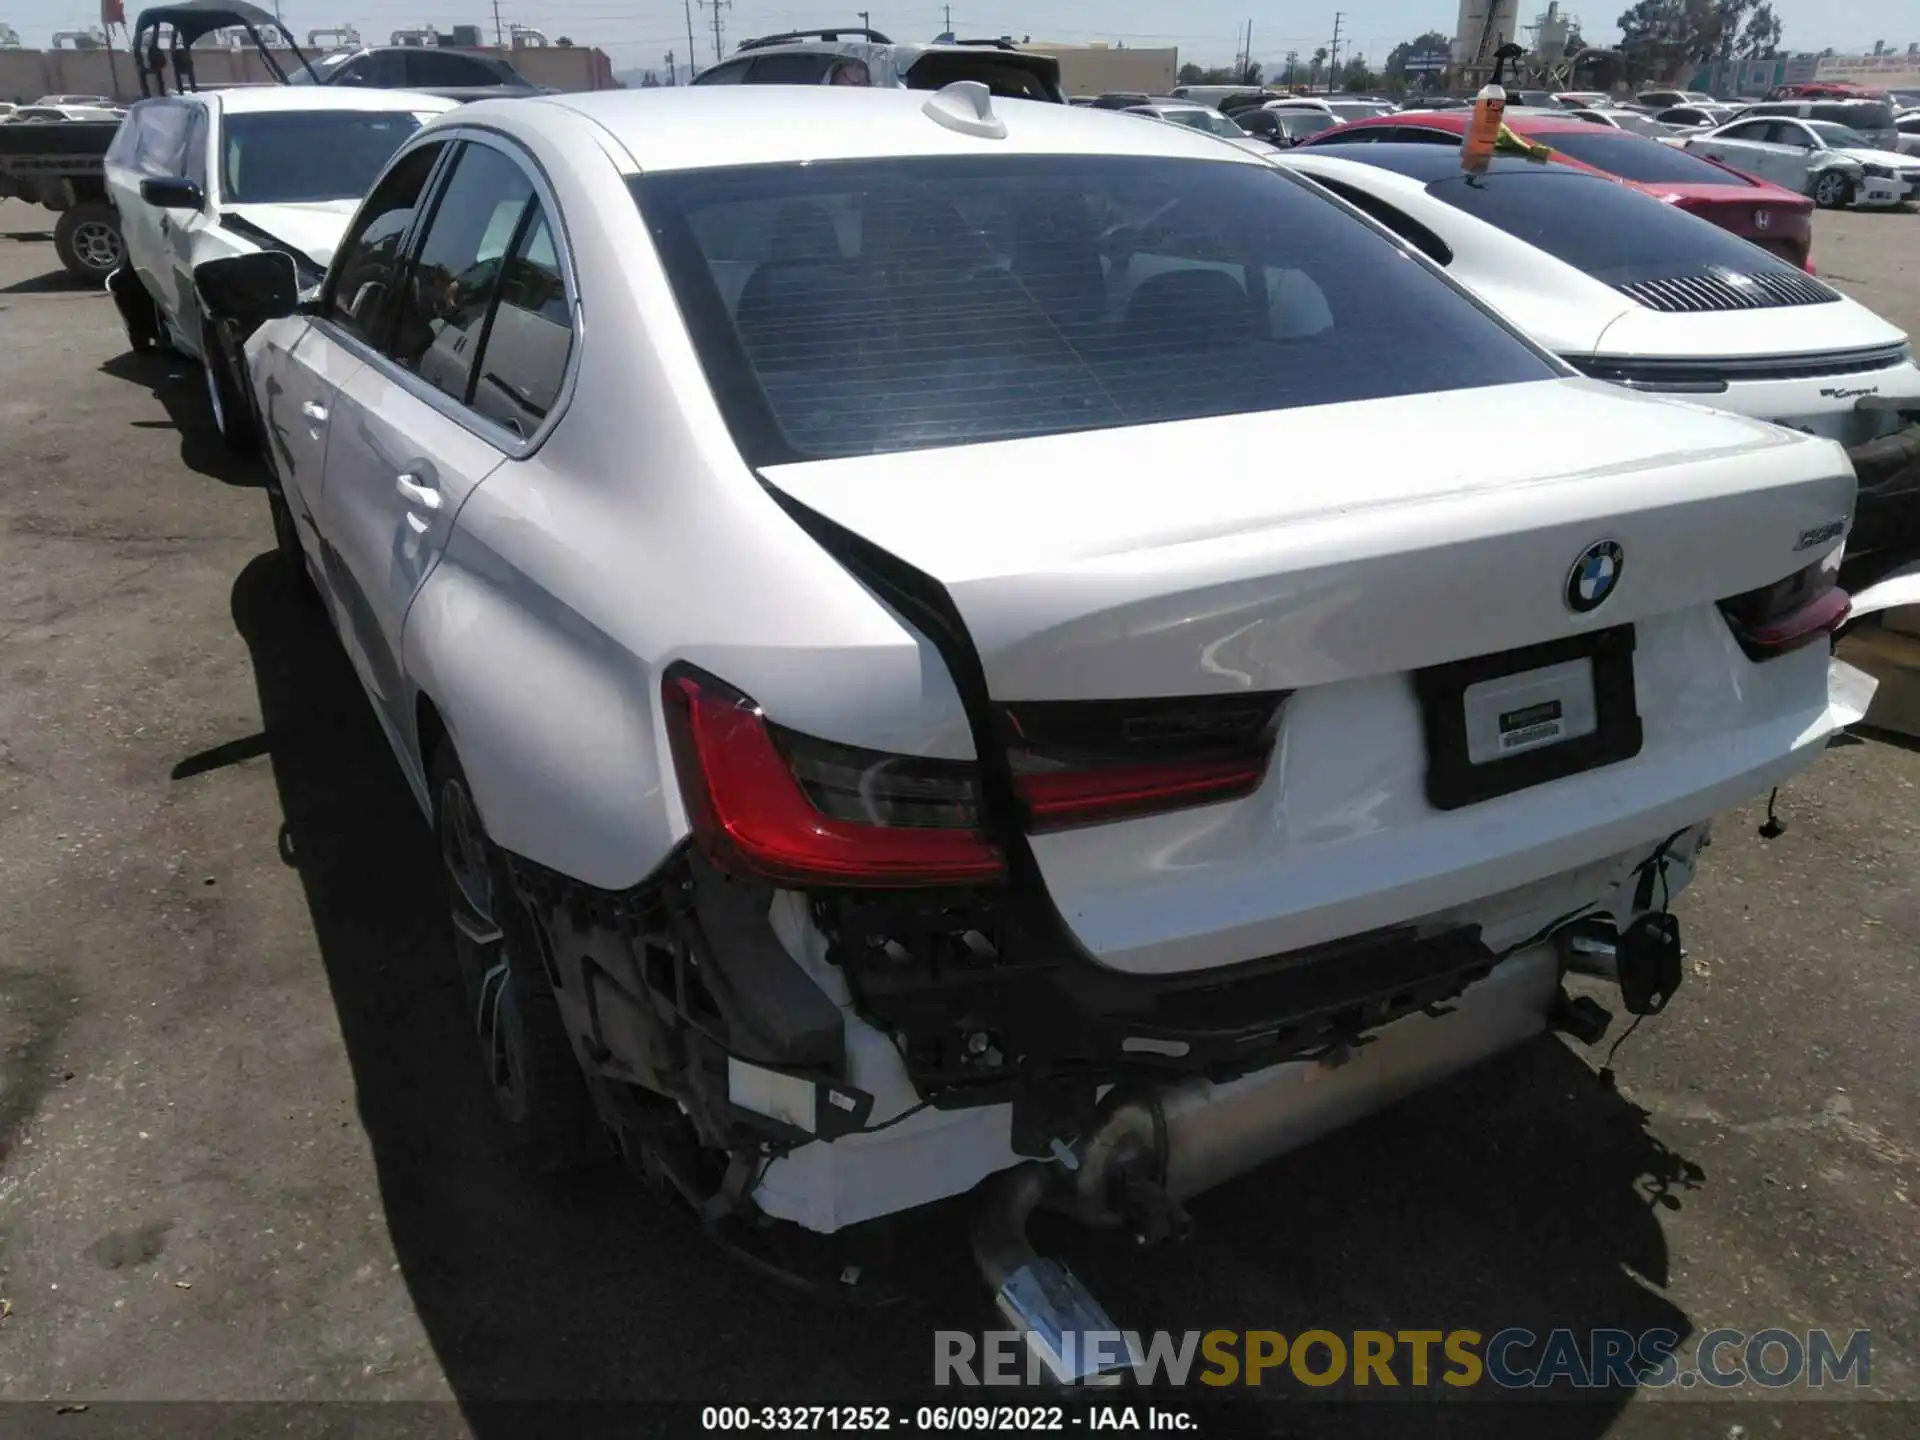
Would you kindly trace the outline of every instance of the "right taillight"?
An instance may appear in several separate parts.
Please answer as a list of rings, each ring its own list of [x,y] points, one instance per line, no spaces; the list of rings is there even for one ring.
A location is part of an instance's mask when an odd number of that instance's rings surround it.
[[[1763,660],[1790,652],[1833,632],[1846,620],[1850,607],[1849,596],[1837,586],[1837,569],[1831,557],[1775,583],[1720,602],[1720,607],[1744,652],[1753,660]]]

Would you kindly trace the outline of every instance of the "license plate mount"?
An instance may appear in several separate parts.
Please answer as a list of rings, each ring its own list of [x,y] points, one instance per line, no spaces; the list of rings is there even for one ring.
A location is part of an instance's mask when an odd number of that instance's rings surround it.
[[[1426,797],[1438,810],[1456,809],[1635,756],[1644,742],[1633,679],[1634,628],[1623,625],[1525,648],[1428,667],[1414,673],[1427,749]]]

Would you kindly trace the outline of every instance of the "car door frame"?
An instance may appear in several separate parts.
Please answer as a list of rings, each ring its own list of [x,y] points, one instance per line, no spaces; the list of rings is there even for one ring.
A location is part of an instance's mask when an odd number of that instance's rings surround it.
[[[524,173],[546,217],[566,295],[572,334],[565,370],[553,403],[539,426],[523,437],[484,416],[394,360],[384,347],[391,341],[393,315],[388,315],[379,347],[345,332],[330,316],[337,274],[330,271],[312,326],[321,338],[497,452],[502,466],[533,457],[568,411],[577,385],[587,337],[571,232],[552,180],[531,150],[505,131],[474,123],[434,126],[396,152],[389,167],[423,143],[443,143],[399,250],[404,289],[465,145],[481,144],[504,155]],[[419,793],[424,795],[424,778],[410,725],[402,722],[413,701],[413,682],[405,666],[404,626],[408,615],[438,563],[438,557],[415,584],[402,609],[399,634],[391,648],[390,669],[408,693],[390,698],[388,709],[377,700],[375,683],[361,676],[377,716]],[[338,594],[329,594],[328,603],[351,655],[368,643],[366,637],[347,633],[359,611]],[[323,479],[320,501],[311,520],[322,547],[333,547],[327,532],[328,507],[334,491],[331,475]],[[496,290],[472,365],[476,376],[491,341],[492,319],[500,301]],[[449,534],[458,524],[458,505],[443,517]],[[355,655],[355,664],[375,665],[375,657]],[[437,549],[444,556],[448,537],[443,534]],[[332,591],[334,577],[329,573],[323,583]],[[484,476],[468,492],[468,497],[486,481]]]
[[[389,160],[389,169],[420,144],[445,142],[445,149],[435,163],[399,251],[404,273],[410,275],[426,231],[435,215],[461,144],[478,142],[503,153],[526,173],[550,221],[573,324],[574,342],[560,390],[543,423],[525,438],[483,417],[415,373],[396,363],[385,351],[341,330],[328,315],[338,274],[331,272],[320,294],[320,312],[312,322],[332,341],[392,379],[398,385],[500,450],[508,460],[524,460],[536,452],[569,406],[577,378],[585,327],[570,234],[552,182],[535,155],[506,132],[484,125],[463,122],[422,129]]]

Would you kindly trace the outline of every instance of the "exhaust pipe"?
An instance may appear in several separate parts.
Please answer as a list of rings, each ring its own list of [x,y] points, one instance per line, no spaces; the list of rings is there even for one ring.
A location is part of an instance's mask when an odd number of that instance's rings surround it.
[[[1560,960],[1553,943],[1544,943],[1512,957],[1450,1003],[1452,1008],[1440,1016],[1410,1015],[1386,1027],[1337,1062],[1299,1061],[1276,1065],[1221,1084],[1196,1077],[1157,1089],[1146,1096],[1111,1097],[1106,1112],[1074,1149],[1082,1164],[1051,1198],[1090,1224],[1138,1221],[1125,1197],[1142,1195],[1142,1176],[1159,1181],[1171,1205],[1192,1197],[1545,1030],[1559,994]]]
[[[1097,1358],[1082,1337],[1118,1329],[1067,1265],[1036,1254],[1026,1234],[1027,1221],[1048,1190],[1050,1179],[1042,1163],[1029,1161],[990,1179],[986,1199],[976,1216],[972,1237],[975,1260],[995,1296],[997,1308],[1013,1329],[1020,1331],[1060,1383],[1079,1384],[1098,1373]]]
[[[1388,1026],[1336,1064],[1303,1060],[1276,1065],[1221,1084],[1197,1078],[1145,1091],[1110,1094],[1092,1128],[1070,1149],[1058,1146],[1058,1163],[1029,1161],[990,1178],[972,1231],[973,1254],[1002,1314],[1065,1384],[1085,1382],[1101,1370],[1083,1337],[1118,1328],[1069,1267],[1034,1252],[1025,1227],[1042,1202],[1096,1226],[1128,1225],[1141,1243],[1186,1230],[1186,1214],[1178,1203],[1545,1030],[1560,994],[1560,955],[1549,941],[1513,956],[1464,992],[1440,1015],[1412,1014]]]

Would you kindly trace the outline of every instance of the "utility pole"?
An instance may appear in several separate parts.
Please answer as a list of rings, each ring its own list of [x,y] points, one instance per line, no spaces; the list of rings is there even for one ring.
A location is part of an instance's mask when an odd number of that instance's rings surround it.
[[[1238,83],[1250,84],[1253,64],[1251,44],[1253,29],[1253,20],[1249,17],[1247,24],[1243,64]]]
[[[945,21],[945,25],[943,33],[952,34],[951,6],[948,4],[943,6]]]
[[[865,10],[857,12],[862,22],[862,27],[866,29],[871,29],[870,20],[870,12]]]
[[[1328,93],[1332,94],[1336,90],[1338,71],[1338,56],[1340,44],[1340,35],[1344,12],[1336,12],[1334,31],[1331,43],[1329,65]]]
[[[503,34],[499,0],[493,0],[492,9],[493,16],[496,48],[503,48]]]
[[[683,0],[683,6],[685,10],[689,48],[689,75],[690,83],[697,68],[697,54],[694,43],[694,37],[693,24],[691,16],[691,0]]]
[[[664,59],[669,72],[669,86],[678,86],[675,51],[669,49],[665,54]]]
[[[1294,83],[1295,69],[1298,57],[1298,50],[1289,50],[1286,55],[1286,74],[1285,85],[1290,90]]]
[[[717,65],[724,56],[724,44],[722,30],[722,10],[731,8],[733,0],[696,0],[702,9],[711,9],[712,15],[715,61]]]

